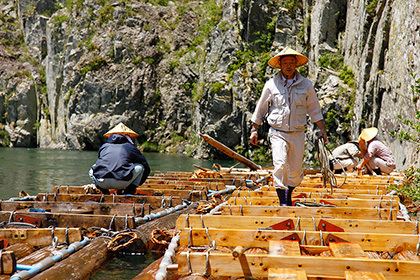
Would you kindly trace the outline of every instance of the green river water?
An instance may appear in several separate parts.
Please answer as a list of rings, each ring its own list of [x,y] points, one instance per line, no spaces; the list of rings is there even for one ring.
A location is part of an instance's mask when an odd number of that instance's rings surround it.
[[[88,173],[90,166],[96,162],[97,152],[93,151],[80,151],[52,150],[17,148],[0,148],[0,199],[6,200],[12,197],[18,197],[20,191],[25,191],[31,195],[35,195],[41,192],[52,192],[53,187],[57,185],[83,185],[91,183]],[[117,279],[131,279],[141,272],[145,267],[160,256],[152,254],[131,256],[122,255],[115,258],[105,267],[96,273],[91,279],[94,280]],[[196,169],[193,165],[211,168],[215,162],[225,167],[233,166],[237,162],[231,161],[215,161],[194,159],[181,155],[171,155],[155,153],[144,153],[147,159],[152,171],[151,175],[156,172],[179,171],[192,171]],[[237,167],[243,167],[241,164]]]

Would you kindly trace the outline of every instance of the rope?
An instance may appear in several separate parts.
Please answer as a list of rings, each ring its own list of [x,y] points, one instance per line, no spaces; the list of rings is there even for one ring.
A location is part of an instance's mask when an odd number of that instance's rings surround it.
[[[107,246],[108,249],[115,252],[123,248],[127,248],[137,240],[140,239],[136,232],[122,232],[124,233],[120,233],[109,242]]]
[[[295,206],[300,207],[338,207],[334,205],[322,204],[324,203],[319,203],[308,201],[304,201],[302,202],[295,202]]]
[[[344,179],[342,183],[338,186],[337,185],[337,180],[333,172],[329,168],[329,164],[328,153],[332,156],[334,160],[336,160],[332,153],[325,145],[322,138],[318,138],[317,142],[318,154],[318,158],[320,165],[321,171],[323,178],[323,184],[324,188],[328,191],[327,186],[327,182],[330,184],[331,188],[330,194],[333,194],[333,188],[335,188],[343,186],[346,180],[347,176],[345,170],[340,161],[336,161],[341,165],[344,175]]]

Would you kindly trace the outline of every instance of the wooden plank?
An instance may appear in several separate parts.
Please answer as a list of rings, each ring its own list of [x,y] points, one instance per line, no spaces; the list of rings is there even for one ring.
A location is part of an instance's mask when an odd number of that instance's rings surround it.
[[[205,134],[200,134],[200,135],[204,140],[204,141],[208,143],[217,149],[221,151],[233,159],[243,164],[248,167],[252,170],[256,170],[261,169],[261,167],[250,160],[239,154],[235,152],[234,151],[210,136]]]
[[[347,257],[354,258],[368,258],[368,257],[364,252],[361,246],[357,243],[356,243],[333,242],[329,244],[332,254],[334,257],[343,258],[349,258]]]
[[[41,227],[47,227],[51,226],[58,227],[72,227],[76,228],[79,227],[86,228],[95,227],[112,228],[110,229],[119,231],[127,229],[125,228],[131,229],[136,227],[133,216],[127,216],[99,215],[82,215],[78,214],[56,213],[42,213],[14,212],[12,219],[13,222],[23,222],[18,219],[19,215],[23,215],[37,219],[38,222],[41,223]],[[8,222],[12,212],[0,211],[0,221]]]
[[[274,255],[282,255],[299,256],[301,255],[299,241],[283,240],[270,239],[268,243],[269,247],[269,254]]]
[[[334,189],[333,190],[333,194],[343,194],[347,195],[360,194],[367,194],[382,195],[386,195],[386,194],[385,190],[367,189],[344,189],[336,188]],[[326,188],[320,187],[296,187],[294,191],[295,192],[305,192],[310,193],[308,192],[319,193],[330,193],[330,188],[324,189]],[[259,189],[262,191],[275,191],[274,187],[263,186]]]
[[[199,201],[204,199],[205,200],[208,193],[207,191],[203,190],[186,190],[164,189],[157,189],[159,188],[152,189],[144,188],[141,187],[136,189],[143,192],[151,193],[154,196],[170,196],[179,197],[182,199],[186,199],[190,201]]]
[[[368,219],[372,220],[379,219],[377,220],[383,219],[396,220],[397,209],[383,209],[361,208],[337,207],[291,207],[269,206],[250,206],[246,205],[234,206],[228,205],[222,207],[222,215],[257,216],[270,216],[293,217],[328,217],[356,219]]]
[[[365,271],[345,271],[345,279],[348,280],[386,280],[386,279],[382,273],[376,273]]]
[[[7,240],[10,245],[21,243],[29,244],[33,246],[42,247],[47,246],[52,244],[52,234],[59,239],[59,243],[66,242],[66,235],[70,244],[71,243],[82,240],[82,234],[80,228],[68,228],[67,230],[64,228],[54,228],[54,230],[50,229],[38,228],[9,228],[7,229],[0,229],[0,238]]]
[[[162,199],[166,205],[170,205],[172,202],[173,206],[182,204],[181,198],[177,197],[148,196],[130,196],[118,195],[86,194],[49,194],[41,193],[36,196],[36,201],[49,202],[85,202],[87,201],[92,202],[115,203],[141,203],[149,204],[153,207],[162,207]]]
[[[350,195],[342,193],[336,193],[330,194],[325,191],[323,192],[303,192],[294,190],[292,194],[292,199],[303,195],[307,198],[312,198],[321,199],[325,198],[344,199],[359,199],[382,200],[391,200],[396,202],[400,201],[398,196],[394,195],[387,195],[365,194],[354,194]],[[269,198],[278,197],[276,191],[261,191],[253,190],[255,191],[245,190],[236,190],[232,193],[232,197],[254,197]]]
[[[325,198],[321,199],[313,198],[292,198],[293,202],[306,202],[323,203],[327,205],[334,205],[338,207],[343,207],[366,208],[389,208],[394,207],[398,210],[400,205],[396,202],[391,200],[378,200],[356,199],[333,199]],[[279,199],[274,197],[272,198],[248,197],[232,197],[228,199],[228,204],[235,205],[242,205],[265,206],[279,206]]]
[[[306,272],[303,270],[292,269],[278,268],[269,268],[268,273],[268,280],[307,280]]]
[[[387,280],[417,280],[420,273],[420,262],[371,259],[349,258],[316,257],[308,256],[283,256],[256,254],[247,254],[238,258],[233,258],[231,254],[223,253],[210,253],[208,264],[206,264],[206,253],[193,253],[181,252],[178,257],[178,274],[185,275],[190,273],[189,267],[192,273],[198,273],[202,274],[208,265],[211,276],[260,277],[268,277],[268,268],[277,267],[305,270],[308,277],[344,277],[344,271],[370,271],[374,273],[381,273],[385,276]]]
[[[42,210],[53,213],[82,213],[100,215],[114,215],[114,214],[122,216],[128,214],[136,216],[143,215],[149,208],[151,204],[125,203],[100,203],[94,202],[90,203],[82,202],[52,202],[30,201],[0,201],[0,207],[1,211],[13,211],[24,210],[28,211],[31,209]]]
[[[163,184],[159,184],[155,183],[151,184],[144,184],[136,189],[143,191],[145,195],[149,194],[152,195],[154,189],[182,190],[187,191],[199,190],[203,191],[207,191],[210,189],[214,190],[219,189],[225,189],[225,185],[221,182],[219,186],[212,183],[213,187],[210,187],[208,183],[198,183],[192,182],[189,184],[173,183]],[[101,194],[100,190],[93,192],[91,188],[88,193],[83,186],[54,186],[52,193],[55,194],[58,190],[58,193],[65,194]],[[139,196],[143,193],[138,192]]]
[[[210,228],[229,229],[252,229],[267,228],[273,225],[291,221],[289,230],[324,231],[327,229],[320,224],[321,218],[317,217],[313,218],[276,217],[260,216],[236,216],[226,215],[221,218],[220,216],[206,215],[181,215],[176,222],[176,228],[179,229],[192,227],[193,228],[202,228],[206,227]],[[382,233],[405,234],[410,234],[417,235],[419,232],[415,222],[380,220],[368,220],[346,219],[338,219],[322,218],[322,220],[335,226],[342,229],[345,232],[367,232]]]
[[[346,183],[343,185],[339,187],[341,188],[334,188],[334,190],[337,189],[356,189],[363,190],[367,189],[374,190],[384,191],[388,190],[389,184],[381,184],[363,183],[357,184],[359,183]],[[303,182],[296,188],[305,187],[323,187],[323,185],[318,183]],[[329,188],[331,186],[327,185],[328,189]]]
[[[289,239],[293,238],[305,245],[310,246],[318,246],[331,244],[340,239],[349,242],[357,244],[365,251],[386,251],[390,252],[415,251],[419,240],[419,236],[415,234],[401,234],[379,233],[353,232],[333,232],[333,233],[314,231],[299,231],[277,230],[256,230],[234,229],[216,229],[208,228],[207,231],[202,228],[196,228],[192,229],[184,228],[180,234],[180,244],[186,247],[189,243],[192,246],[204,246],[216,241],[217,246],[222,246],[237,247],[235,246],[269,248],[269,244],[270,240],[280,240],[285,238]],[[337,246],[347,246],[345,245],[334,245]],[[208,240],[209,235],[210,241]]]

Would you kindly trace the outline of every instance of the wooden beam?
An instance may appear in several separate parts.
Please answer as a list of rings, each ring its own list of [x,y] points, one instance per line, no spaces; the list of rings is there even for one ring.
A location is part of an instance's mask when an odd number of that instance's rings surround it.
[[[47,213],[25,212],[15,212],[12,217],[12,222],[27,222],[41,224],[37,227],[47,227],[51,226],[58,227],[73,227],[75,228],[80,227],[84,228],[95,227],[102,227],[108,229],[120,231],[127,228],[131,229],[136,227],[133,215],[131,216],[96,215],[91,214],[89,215],[74,214],[60,213]],[[8,222],[12,212],[0,211],[0,221]]]
[[[91,203],[81,202],[52,202],[30,201],[0,201],[0,207],[1,211],[30,211],[30,209],[38,211],[45,210],[46,212],[59,213],[87,214],[104,215],[118,215],[123,216],[127,214],[138,216],[144,214],[150,208],[150,204],[128,203],[99,203],[95,202]]]
[[[325,244],[333,244],[333,242],[344,240],[348,242],[357,244],[365,251],[383,251],[398,252],[406,250],[415,250],[419,242],[419,236],[415,234],[401,234],[379,233],[351,232],[337,232],[301,231],[275,230],[255,230],[233,229],[215,229],[209,228],[207,229],[197,228],[191,230],[186,228],[180,232],[180,245],[186,246],[190,243],[190,246],[199,246],[208,245],[213,242],[220,246],[237,247],[235,246],[269,248],[270,240],[292,239],[299,241],[302,245],[317,246]],[[332,246],[347,246],[345,245],[334,245]],[[210,239],[209,243],[208,235]]]
[[[135,196],[113,195],[91,194],[49,194],[41,193],[36,196],[36,201],[49,202],[92,202],[115,203],[141,203],[149,204],[153,207],[161,207],[162,203],[162,199],[169,204],[171,200],[173,205],[180,205],[182,202],[179,197],[175,197],[149,196]]]
[[[301,255],[299,241],[285,240],[270,239],[269,241],[268,239],[269,253],[271,255],[282,255],[299,256]]]
[[[326,198],[322,199],[312,198],[293,198],[293,202],[307,202],[322,203],[328,205],[334,205],[338,207],[366,208],[394,208],[399,209],[399,205],[396,201],[388,200],[378,200],[356,199],[330,199]],[[274,197],[270,198],[248,197],[232,197],[228,199],[228,204],[235,205],[242,205],[265,206],[279,206],[279,199]]]
[[[205,134],[200,134],[200,135],[204,140],[204,141],[208,143],[217,149],[221,151],[231,158],[239,162],[248,167],[252,170],[257,170],[261,169],[261,167],[250,160],[239,154],[235,152],[223,144],[216,140],[210,136]]]
[[[229,229],[254,229],[267,228],[276,224],[283,223],[288,230],[325,231],[330,224],[340,229],[345,232],[370,232],[381,233],[404,234],[420,234],[415,222],[380,220],[335,219],[315,217],[314,219],[310,218],[280,217],[258,216],[238,216],[224,215],[223,217],[211,215],[181,215],[176,222],[176,228],[179,229],[192,227],[193,228],[202,228],[206,227],[210,228]],[[321,219],[324,223],[320,223]],[[287,227],[286,223],[290,223]]]
[[[352,199],[360,199],[383,200],[391,200],[396,202],[400,201],[398,195],[387,195],[365,194],[354,194],[350,195],[342,193],[336,193],[330,194],[325,191],[323,192],[304,192],[295,190],[292,194],[292,199],[303,195],[307,198],[315,198],[320,199],[324,198],[347,199],[351,198]],[[265,198],[278,197],[276,191],[261,191],[253,190],[255,191],[247,190],[236,190],[232,193],[232,197],[260,197]]]
[[[337,207],[298,207],[264,206],[251,206],[245,205],[235,206],[228,205],[222,207],[222,215],[256,216],[270,216],[293,217],[333,217],[338,218],[361,219],[379,220],[384,219],[391,220],[395,220],[397,215],[397,209],[383,209],[361,208]]]
[[[334,188],[333,190],[333,194],[343,194],[347,195],[360,194],[367,194],[382,195],[386,195],[386,194],[385,190],[367,189],[346,189]],[[330,193],[330,188],[324,188],[320,186],[318,187],[296,187],[294,191],[295,192],[305,192],[310,193],[308,192],[319,193],[317,192],[326,193]],[[259,189],[262,191],[275,191],[275,188],[270,186],[263,186]]]
[[[376,273],[365,271],[345,271],[345,279],[348,280],[386,280],[386,279],[382,273]]]
[[[303,270],[292,269],[278,268],[269,268],[268,273],[268,280],[307,280],[307,276],[305,271]]]
[[[204,273],[207,265],[209,274],[213,276],[258,277],[268,277],[268,272],[269,268],[276,267],[305,270],[308,277],[314,276],[329,277],[344,277],[345,271],[370,271],[374,273],[381,273],[385,276],[387,280],[416,280],[420,274],[420,262],[412,261],[381,260],[377,259],[343,258],[320,257],[304,256],[284,256],[253,254],[247,254],[237,258],[233,258],[231,254],[223,253],[210,253],[208,259],[208,265],[206,262],[206,253],[193,253],[181,252],[178,257],[178,273],[182,275],[186,275],[190,273]]]
[[[69,229],[61,228],[48,229],[42,228],[9,228],[7,229],[0,229],[0,238],[7,240],[10,245],[22,243],[27,244],[38,247],[42,247],[47,246],[52,244],[52,234],[57,237],[60,243],[66,242],[66,235],[70,244],[71,243],[82,240],[82,236],[81,229],[77,228],[67,228]]]
[[[356,258],[368,258],[368,257],[364,252],[361,246],[357,243],[334,242],[333,242],[329,244],[330,248],[333,256],[339,258],[349,258],[347,257]]]

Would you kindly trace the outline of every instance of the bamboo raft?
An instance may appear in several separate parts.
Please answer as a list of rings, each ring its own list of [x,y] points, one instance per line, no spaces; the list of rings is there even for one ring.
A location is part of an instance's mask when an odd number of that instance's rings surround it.
[[[398,197],[391,192],[391,184],[397,186],[405,179],[399,174],[391,176],[348,176],[345,184],[331,192],[330,187],[323,188],[321,176],[312,173],[306,175],[301,185],[296,188],[292,197],[294,206],[281,207],[274,189],[269,184],[260,186],[255,190],[244,188],[236,189],[224,203],[219,204],[216,212],[209,213],[181,215],[176,222],[177,235],[176,246],[177,250],[161,261],[158,272],[154,274],[148,269],[136,279],[142,279],[147,272],[157,279],[205,279],[216,278],[227,279],[231,278],[280,279],[420,279],[420,239],[418,222],[409,218],[404,212],[404,207]],[[254,174],[252,180],[258,180],[259,175]]]
[[[119,195],[111,191],[111,195],[104,195],[92,185],[80,186],[55,186],[50,193],[42,193],[32,196],[22,192],[19,197],[0,202],[0,279],[87,279],[107,261],[119,252],[132,253],[141,253],[152,250],[165,251],[167,241],[173,237],[176,219],[181,214],[194,213],[200,201],[209,201],[214,194],[229,194],[238,186],[244,186],[251,175],[216,171],[204,171],[200,169],[194,172],[169,172],[165,174],[159,173],[149,177],[145,183],[137,189],[135,195]]]
[[[71,279],[87,279],[107,261],[120,251],[137,252],[168,248],[164,256],[133,279],[147,279],[224,278],[323,279],[416,279],[420,265],[418,254],[420,246],[418,223],[411,221],[402,214],[400,198],[390,192],[391,184],[397,185],[404,179],[401,175],[387,176],[348,176],[342,187],[332,190],[324,187],[321,175],[308,169],[302,184],[293,191],[293,206],[280,208],[276,193],[270,182],[270,169],[252,171],[248,169],[223,169],[209,170],[200,168],[193,172],[172,172],[156,174],[148,179],[133,196],[103,195],[90,186],[55,186],[50,192],[0,202],[0,220],[6,228],[0,229],[0,241],[2,268],[0,279],[55,279],[64,272],[80,276]],[[31,275],[33,267],[41,267],[41,272]]]

